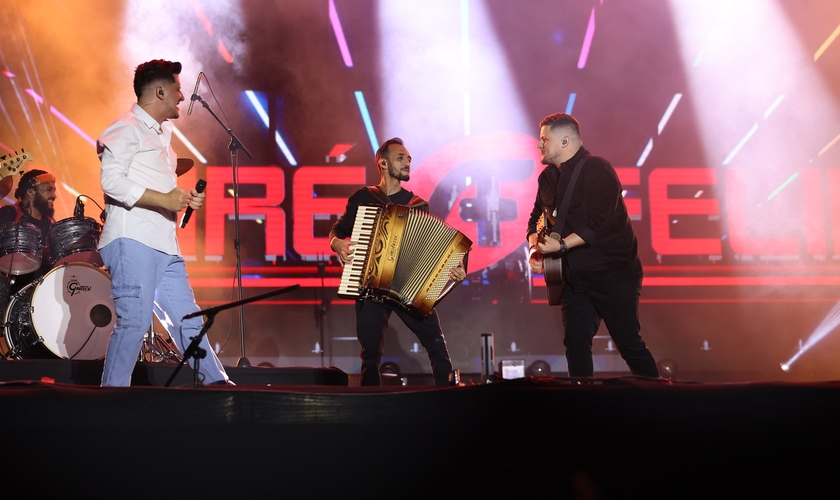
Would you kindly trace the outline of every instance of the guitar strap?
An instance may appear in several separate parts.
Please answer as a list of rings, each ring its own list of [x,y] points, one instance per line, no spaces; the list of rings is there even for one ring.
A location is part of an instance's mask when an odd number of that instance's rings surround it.
[[[567,188],[564,194],[562,202],[556,215],[554,227],[557,233],[561,234],[571,199],[574,186],[581,171],[584,163],[588,156],[589,155],[584,155],[584,157],[580,159],[576,165]],[[559,189],[560,183],[558,178],[557,188]],[[555,201],[557,198],[556,194]]]

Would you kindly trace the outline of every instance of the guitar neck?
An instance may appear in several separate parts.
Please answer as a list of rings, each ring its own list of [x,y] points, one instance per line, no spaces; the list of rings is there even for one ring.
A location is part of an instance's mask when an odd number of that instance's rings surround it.
[[[7,159],[5,156],[0,157],[0,178],[6,177],[10,175],[18,174],[22,174],[22,166],[33,159],[32,154],[30,153],[23,152]]]

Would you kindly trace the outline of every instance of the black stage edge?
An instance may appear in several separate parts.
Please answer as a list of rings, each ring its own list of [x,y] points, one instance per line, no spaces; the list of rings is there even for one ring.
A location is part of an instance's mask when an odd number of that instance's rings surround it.
[[[537,498],[566,499],[823,498],[822,493],[836,490],[836,450],[840,440],[840,382],[713,384],[621,377],[580,384],[569,378],[532,378],[454,387],[362,387],[331,385],[190,386],[113,388],[22,380],[0,383],[0,412],[4,429],[2,473],[8,484],[47,498],[123,499],[170,498],[420,499]]]
[[[104,360],[43,360],[29,359],[0,361],[0,382],[18,381],[23,380],[52,382],[77,385],[100,385]],[[243,368],[226,366],[225,369],[232,381],[238,385],[325,385],[348,386],[348,375],[340,369],[332,367],[328,368],[292,367],[277,368],[269,367],[251,367]],[[170,362],[138,362],[132,374],[132,386],[164,386],[179,364]],[[195,385],[194,371],[186,364],[180,369],[171,386]]]

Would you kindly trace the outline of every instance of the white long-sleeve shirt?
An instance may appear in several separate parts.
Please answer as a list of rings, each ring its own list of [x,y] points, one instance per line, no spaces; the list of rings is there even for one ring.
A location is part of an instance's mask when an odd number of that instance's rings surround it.
[[[98,138],[97,149],[101,164],[100,183],[105,196],[105,209],[107,216],[103,227],[98,246],[102,248],[117,238],[130,238],[162,252],[172,255],[180,255],[176,233],[177,213],[161,208],[154,209],[134,206],[147,188],[166,194],[177,186],[177,157],[171,145],[173,125],[167,120],[161,125],[138,105],[134,104],[131,110],[117,118]]]

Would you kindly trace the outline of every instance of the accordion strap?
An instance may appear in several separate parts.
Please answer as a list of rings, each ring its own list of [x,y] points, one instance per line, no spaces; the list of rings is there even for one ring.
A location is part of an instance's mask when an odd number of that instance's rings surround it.
[[[420,197],[415,195],[409,203],[410,207],[429,211],[429,202]]]
[[[372,196],[385,205],[389,205],[394,204],[382,190],[377,186],[368,186],[367,188]],[[429,203],[419,196],[415,195],[408,204],[409,207],[427,210],[429,209]]]
[[[367,188],[372,196],[385,205],[393,204],[389,199],[379,187],[380,186],[368,186]]]

